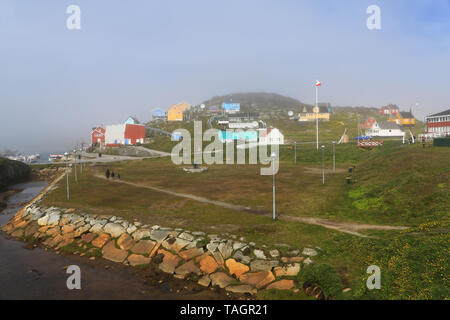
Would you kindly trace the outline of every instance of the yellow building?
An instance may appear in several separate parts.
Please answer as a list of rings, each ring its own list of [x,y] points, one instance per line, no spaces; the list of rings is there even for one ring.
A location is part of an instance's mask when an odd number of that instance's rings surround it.
[[[390,116],[389,121],[397,123],[398,125],[407,126],[414,126],[415,124],[415,119],[411,112],[400,112],[396,114]]]
[[[183,121],[183,115],[185,111],[190,109],[191,107],[189,104],[185,103],[178,103],[180,104],[175,104],[169,108],[168,112],[167,113],[167,117],[168,121]]]
[[[328,108],[326,107],[319,107],[319,112],[317,113],[314,112],[314,107],[310,106],[304,106],[301,111],[298,115],[298,121],[314,121],[317,117],[319,120],[323,120],[328,121],[330,118],[330,113]]]

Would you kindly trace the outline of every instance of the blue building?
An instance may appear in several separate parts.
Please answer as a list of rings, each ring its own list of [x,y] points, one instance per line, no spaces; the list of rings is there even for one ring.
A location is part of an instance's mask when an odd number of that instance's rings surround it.
[[[240,103],[225,103],[225,101],[222,105],[223,110],[227,113],[236,113],[240,111]]]
[[[126,120],[125,124],[140,124],[138,120],[134,117],[131,117],[131,116]]]
[[[245,140],[251,142],[257,142],[258,140],[258,132],[254,130],[255,131],[222,131],[218,130],[219,140],[222,142],[231,142],[237,140]]]
[[[161,109],[158,108],[158,109],[153,110],[152,114],[152,118],[155,119],[165,119],[166,117],[166,112]]]

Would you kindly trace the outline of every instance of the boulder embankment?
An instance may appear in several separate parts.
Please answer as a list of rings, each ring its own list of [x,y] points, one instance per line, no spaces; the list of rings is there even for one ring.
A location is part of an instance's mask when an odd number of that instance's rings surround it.
[[[92,260],[100,258],[130,266],[155,266],[160,272],[171,275],[176,278],[192,281],[203,287],[217,287],[225,290],[231,294],[240,294],[255,295],[258,291],[270,289],[297,291],[302,290],[302,285],[296,277],[303,266],[312,263],[311,258],[319,253],[313,249],[305,247],[302,251],[291,247],[285,250],[270,249],[264,246],[260,247],[234,235],[227,237],[182,229],[145,225],[138,221],[129,222],[119,217],[82,213],[72,209],[64,209],[53,207],[40,207],[36,201],[20,211],[1,229],[14,237],[55,250],[83,256]],[[316,291],[317,298],[321,298],[321,293]]]
[[[8,186],[18,183],[27,181],[30,178],[31,170],[30,166],[19,161],[10,160],[5,158],[0,158],[0,192],[6,190]]]

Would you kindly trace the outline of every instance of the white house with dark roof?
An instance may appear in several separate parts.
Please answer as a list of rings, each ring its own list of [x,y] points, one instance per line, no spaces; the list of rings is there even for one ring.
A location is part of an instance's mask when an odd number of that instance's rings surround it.
[[[404,138],[405,134],[404,130],[401,126],[394,122],[384,121],[375,121],[370,128],[366,129],[365,133],[367,136],[380,137],[400,137]]]
[[[259,129],[259,144],[262,145],[283,145],[284,143],[284,135],[276,128],[269,128],[265,129]]]

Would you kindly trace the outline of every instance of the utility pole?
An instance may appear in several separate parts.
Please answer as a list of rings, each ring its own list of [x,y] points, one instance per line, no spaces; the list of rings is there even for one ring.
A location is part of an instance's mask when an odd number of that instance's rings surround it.
[[[273,176],[273,220],[276,220],[276,210],[275,193],[275,165],[274,161],[276,161],[276,159],[277,155],[273,152],[271,155],[272,160]]]
[[[75,182],[77,183],[78,182],[77,178],[77,174],[76,159],[76,154],[75,156],[74,168],[75,176]]]
[[[334,141],[332,142],[333,146],[333,172],[337,171],[336,170],[335,157],[335,146],[336,142]]]
[[[70,198],[69,183],[69,170],[68,163],[66,163],[66,172],[67,188],[67,200],[71,199]]]
[[[294,143],[294,164],[296,164],[296,140]]]
[[[325,171],[324,160],[324,152],[325,146],[323,145],[321,146],[322,150],[322,167],[323,183],[324,186],[325,182],[325,176],[324,169]]]

